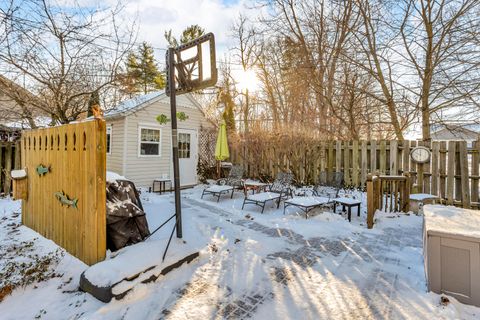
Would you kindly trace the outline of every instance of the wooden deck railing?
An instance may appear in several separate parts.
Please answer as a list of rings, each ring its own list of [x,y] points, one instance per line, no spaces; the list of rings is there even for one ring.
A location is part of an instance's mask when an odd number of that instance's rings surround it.
[[[367,178],[367,224],[368,228],[372,228],[374,223],[374,216],[376,211],[379,210],[387,212],[404,212],[408,211],[411,184],[409,175],[408,174],[401,176],[373,175],[369,174]]]

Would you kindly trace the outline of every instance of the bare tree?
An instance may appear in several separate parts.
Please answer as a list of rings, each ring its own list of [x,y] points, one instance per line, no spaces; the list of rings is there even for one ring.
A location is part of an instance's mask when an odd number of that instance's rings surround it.
[[[9,70],[9,74],[25,76],[26,87],[38,98],[27,102],[34,108],[49,116],[53,123],[68,123],[77,119],[87,111],[89,98],[93,95],[99,94],[105,110],[112,107],[119,96],[117,90],[117,77],[120,71],[120,67],[126,55],[131,49],[136,33],[131,30],[121,28],[120,24],[125,25],[125,21],[118,18],[123,9],[121,5],[106,9],[86,9],[78,6],[65,9],[53,5],[45,0],[25,0],[19,7],[14,0],[0,10],[0,21],[2,29],[0,40],[0,63],[2,67]]]
[[[480,27],[478,20],[480,1],[476,0],[454,1],[443,1],[424,0],[420,1],[404,0],[404,16],[400,27],[401,37],[405,50],[400,51],[403,57],[408,61],[416,79],[412,85],[404,85],[416,99],[415,105],[421,114],[422,134],[424,140],[430,140],[430,125],[432,121],[443,120],[442,112],[450,110],[454,113],[460,113],[464,116],[480,110],[471,102],[477,100],[480,95],[480,53],[475,40],[479,33]],[[437,115],[436,119],[432,119],[432,115]]]
[[[341,2],[317,0],[300,1],[286,0],[266,1],[270,8],[271,15],[260,20],[261,24],[256,33],[261,34],[265,40],[259,43],[263,48],[257,62],[260,71],[259,75],[262,82],[264,103],[268,104],[275,127],[279,121],[289,125],[299,123],[304,129],[316,132],[324,137],[355,137],[366,132],[360,128],[373,120],[373,108],[380,104],[372,102],[372,76],[356,64],[352,59],[356,52],[358,38],[353,35],[360,27],[362,19],[354,4],[354,0]],[[350,77],[344,70],[354,73],[355,77]],[[362,117],[352,117],[351,114],[360,114]],[[345,99],[353,94],[355,99]],[[347,108],[350,112],[350,117],[346,112]]]
[[[233,49],[233,58],[240,63],[243,72],[247,72],[252,67],[256,64],[257,56],[256,50],[259,49],[255,31],[249,24],[248,19],[241,14],[235,23],[232,29],[233,33],[233,37],[237,40],[237,45]],[[240,93],[244,96],[244,100],[242,104],[242,108],[244,128],[247,133],[249,129],[250,105],[250,94],[248,88],[245,88],[245,91]]]

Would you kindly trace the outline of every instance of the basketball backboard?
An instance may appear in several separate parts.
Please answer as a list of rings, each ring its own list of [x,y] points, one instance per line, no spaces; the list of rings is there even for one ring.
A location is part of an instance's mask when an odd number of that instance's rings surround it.
[[[175,90],[176,94],[181,94],[206,88],[215,85],[217,80],[216,56],[215,51],[215,42],[213,33],[208,33],[192,41],[174,48]],[[169,97],[172,90],[167,80],[166,93]],[[167,78],[168,80],[170,71],[167,63]],[[169,61],[168,52],[172,52],[171,50],[167,52],[167,61]]]

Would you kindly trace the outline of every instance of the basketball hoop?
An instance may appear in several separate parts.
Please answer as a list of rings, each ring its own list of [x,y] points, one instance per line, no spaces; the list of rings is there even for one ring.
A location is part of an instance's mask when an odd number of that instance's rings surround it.
[[[167,80],[172,72],[168,63],[170,52],[173,52],[175,91],[176,94],[182,94],[207,88],[216,85],[218,75],[216,65],[215,45],[214,36],[211,32],[190,42],[167,51],[167,70],[166,68]],[[169,80],[166,87],[166,95],[170,96],[172,88]]]
[[[166,94],[170,97],[171,111],[172,145],[172,151],[174,178],[175,204],[175,214],[176,222],[169,239],[164,255],[164,258],[174,232],[176,230],[177,238],[182,238],[181,202],[180,193],[179,163],[178,150],[178,144],[176,98],[176,94],[182,94],[207,88],[216,84],[217,76],[214,35],[211,32],[192,41],[175,48],[169,48],[166,55],[166,71],[167,79]]]

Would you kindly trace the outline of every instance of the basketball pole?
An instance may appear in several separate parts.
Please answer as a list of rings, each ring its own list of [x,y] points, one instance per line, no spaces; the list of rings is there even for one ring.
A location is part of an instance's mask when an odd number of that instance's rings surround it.
[[[175,49],[170,47],[168,50],[168,66],[169,70],[168,75],[168,81],[170,92],[171,118],[172,144],[173,169],[174,177],[174,190],[175,204],[176,226],[176,232],[177,238],[182,238],[182,230],[181,207],[180,187],[179,170],[178,141],[176,101],[175,72],[175,63],[174,59]]]

